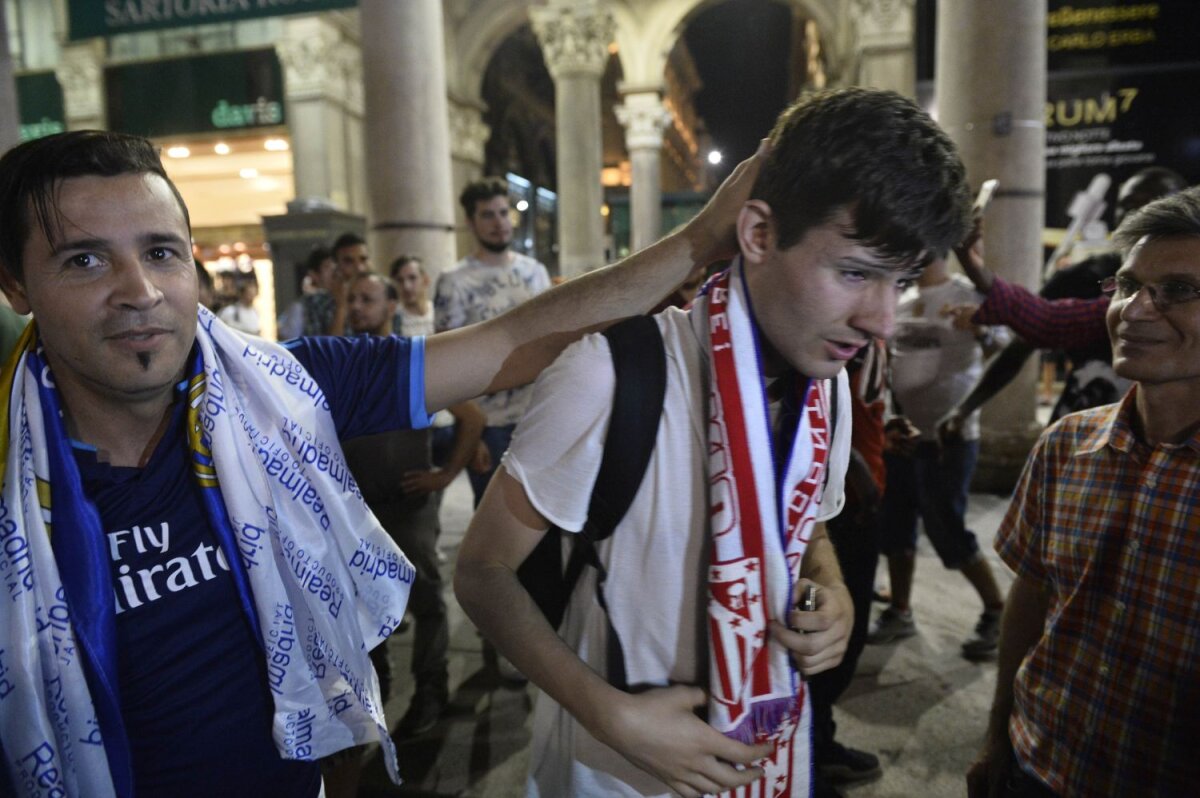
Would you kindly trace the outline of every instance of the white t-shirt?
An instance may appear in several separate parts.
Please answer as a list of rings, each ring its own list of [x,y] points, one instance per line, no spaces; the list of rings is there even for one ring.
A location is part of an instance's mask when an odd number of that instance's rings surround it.
[[[936,440],[936,423],[975,386],[983,368],[982,348],[971,332],[954,328],[951,317],[942,315],[943,308],[971,303],[978,304],[984,299],[963,276],[953,274],[950,280],[934,286],[910,288],[901,298],[896,315],[896,333],[892,340],[891,389],[900,409],[921,432],[921,440]],[[979,410],[967,417],[963,426],[963,437],[967,440],[979,439]],[[993,340],[998,347],[1006,344],[1011,335],[1007,327],[993,327]]]
[[[454,329],[496,317],[525,302],[550,287],[550,279],[546,268],[539,262],[525,255],[513,252],[508,266],[496,266],[483,263],[472,256],[463,259],[453,268],[441,274],[437,282],[434,304],[435,328],[439,331]],[[488,426],[502,426],[515,423],[520,419],[529,399],[531,389],[527,386],[480,397],[477,402],[486,415]]]
[[[399,305],[393,320],[393,332],[398,335],[410,337],[421,335],[432,335],[434,331],[434,317],[432,303],[429,303],[424,314],[414,313]]]
[[[221,320],[234,329],[253,335],[259,335],[261,330],[260,320],[257,311],[254,307],[244,307],[235,302],[222,309],[218,315]]]
[[[671,308],[657,316],[667,355],[667,387],[656,445],[634,503],[610,539],[601,543],[598,551],[609,572],[605,590],[612,620],[625,652],[628,684],[707,683],[705,613],[708,522],[706,409],[709,371],[703,310],[690,313]],[[532,400],[502,463],[523,486],[534,507],[551,522],[570,531],[581,530],[600,463],[611,410],[614,374],[606,338],[594,333],[568,348],[535,384]],[[528,793],[535,796],[668,795],[668,788],[593,738],[561,707],[542,694],[535,707]],[[561,629],[565,640],[595,671],[605,673],[606,616],[595,600],[595,570],[587,568],[578,583]],[[839,377],[838,409],[827,487],[817,518],[826,519],[840,511],[851,429],[848,385],[844,372]]]

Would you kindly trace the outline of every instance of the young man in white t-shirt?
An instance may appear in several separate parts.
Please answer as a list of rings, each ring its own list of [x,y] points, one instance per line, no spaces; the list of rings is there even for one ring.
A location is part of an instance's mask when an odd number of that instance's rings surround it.
[[[598,551],[606,570],[607,617],[595,598],[596,571],[585,569],[557,636],[514,574],[551,524],[572,532],[583,528],[609,422],[614,375],[606,338],[593,334],[567,350],[537,383],[531,405],[460,549],[455,585],[460,601],[480,629],[544,692],[535,711],[529,793],[536,796],[711,794],[753,784],[765,794],[809,795],[808,692],[801,678],[836,666],[845,650],[854,612],[822,523],[840,510],[850,431],[844,364],[872,338],[891,335],[898,296],[931,257],[944,252],[966,235],[968,198],[963,169],[949,139],[916,107],[895,93],[854,89],[812,95],[785,112],[773,132],[770,152],[737,224],[740,255],[689,311],[668,310],[656,317],[666,352],[666,392],[653,454],[632,507]],[[608,683],[609,620],[620,639],[629,691]],[[800,612],[797,604],[808,585],[818,586],[814,611]]]
[[[468,227],[475,237],[477,246],[473,252],[439,276],[435,289],[434,322],[436,330],[441,332],[488,320],[524,303],[551,286],[545,265],[512,249],[513,229],[507,182],[501,178],[484,178],[467,184],[459,198]],[[524,386],[518,389],[488,394],[476,400],[488,417],[483,439],[487,450],[468,473],[476,505],[510,441],[512,433],[528,402],[531,388]]]

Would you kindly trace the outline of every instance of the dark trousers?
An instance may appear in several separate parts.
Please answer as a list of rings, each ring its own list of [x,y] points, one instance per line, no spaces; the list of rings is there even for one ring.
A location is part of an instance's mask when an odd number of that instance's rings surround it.
[[[880,542],[878,506],[865,507],[857,506],[848,501],[842,513],[827,523],[828,532],[835,549],[844,580],[854,603],[855,618],[847,649],[841,663],[836,667],[811,677],[808,682],[813,714],[813,757],[819,764],[824,751],[835,741],[836,725],[833,719],[832,707],[851,682],[866,639]]]
[[[412,563],[416,572],[407,607],[415,622],[411,671],[417,690],[433,690],[445,697],[448,691],[448,650],[449,632],[446,605],[443,594],[443,584],[436,556],[436,525],[437,505],[430,500],[415,509],[407,502],[390,503],[373,505],[372,509],[382,525]],[[375,666],[385,698],[392,680],[386,641],[371,652],[371,658]]]

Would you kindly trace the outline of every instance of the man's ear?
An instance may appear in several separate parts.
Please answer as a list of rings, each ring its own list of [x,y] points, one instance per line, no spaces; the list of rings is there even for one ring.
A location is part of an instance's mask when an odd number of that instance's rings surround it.
[[[752,199],[744,204],[739,214],[737,222],[737,236],[740,250],[745,261],[751,263],[759,263],[766,259],[775,249],[776,237],[775,220],[770,207],[762,200]]]
[[[30,314],[31,310],[23,285],[16,279],[12,275],[7,268],[0,266],[0,286],[7,298],[14,311],[22,315]]]

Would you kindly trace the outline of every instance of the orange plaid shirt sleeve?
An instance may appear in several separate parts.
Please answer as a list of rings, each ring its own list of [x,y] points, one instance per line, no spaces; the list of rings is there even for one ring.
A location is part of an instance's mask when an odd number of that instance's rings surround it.
[[[1009,731],[1019,761],[1060,794],[1074,796],[1194,795],[1200,776],[1200,550],[1200,432],[1183,444],[1151,447],[1136,438],[1132,425],[1136,387],[1121,403],[1069,415],[1043,434],[1027,463],[998,536],[996,550],[1015,572],[1044,583],[1051,595],[1045,630],[1016,673]]]

